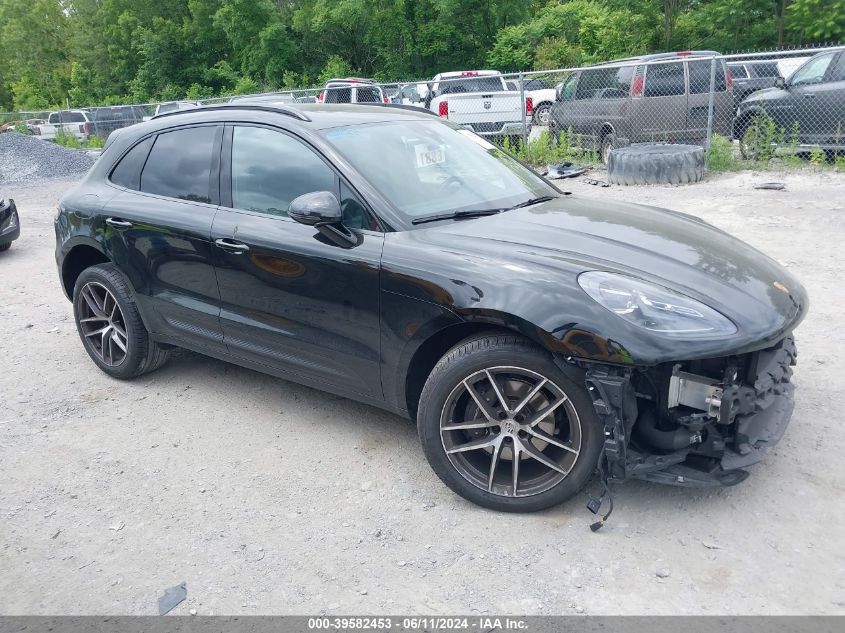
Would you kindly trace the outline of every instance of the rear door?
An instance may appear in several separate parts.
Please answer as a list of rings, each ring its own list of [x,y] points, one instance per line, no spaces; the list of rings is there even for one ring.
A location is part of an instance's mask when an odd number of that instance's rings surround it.
[[[674,142],[685,136],[687,127],[687,99],[685,64],[679,60],[670,62],[652,62],[646,66],[644,80],[643,97],[632,98],[632,110],[631,121],[633,141],[647,142],[652,141],[663,141]]]
[[[278,129],[244,124],[227,127],[224,161],[223,200],[226,207],[215,217],[212,236],[217,246],[217,271],[222,303],[222,322],[226,343],[231,354],[305,382],[318,382],[337,392],[381,398],[379,306],[379,269],[384,238],[361,200],[315,149],[300,139]],[[344,210],[344,224],[355,231],[360,240],[356,247],[343,248],[327,240],[316,228],[299,224],[286,215],[291,200],[305,193],[325,190],[334,192]]]
[[[711,85],[711,66],[715,63],[713,70],[714,87],[713,110],[713,132],[725,136],[729,135],[730,123],[733,112],[733,100],[727,86],[724,62],[720,59],[698,59],[690,58],[686,63],[688,71],[689,94],[687,104],[687,115],[686,130],[677,140],[700,142],[705,139],[707,131]]]
[[[130,279],[147,326],[151,331],[192,347],[214,352],[224,350],[219,314],[219,295],[214,267],[215,250],[210,240],[212,223],[219,198],[219,161],[223,127],[212,124],[167,131],[145,138],[125,154],[110,175],[110,182],[121,191],[108,205],[101,229],[113,260]]]

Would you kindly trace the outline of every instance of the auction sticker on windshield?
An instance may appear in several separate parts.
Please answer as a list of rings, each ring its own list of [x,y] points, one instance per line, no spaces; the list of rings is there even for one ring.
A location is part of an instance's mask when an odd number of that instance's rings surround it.
[[[423,168],[432,165],[446,162],[445,151],[445,145],[440,145],[418,144],[414,146],[416,157],[416,164],[417,168]]]

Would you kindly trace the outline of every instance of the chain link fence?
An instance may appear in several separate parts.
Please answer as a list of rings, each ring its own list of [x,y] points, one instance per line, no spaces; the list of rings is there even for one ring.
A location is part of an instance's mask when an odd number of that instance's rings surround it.
[[[320,87],[204,100],[82,108],[48,112],[0,113],[0,124],[52,141],[73,136],[78,142],[103,141],[113,130],[145,120],[158,114],[231,101],[297,104],[310,103],[392,103],[425,109],[464,127],[534,163],[575,161],[598,164],[606,162],[612,149],[635,143],[654,142],[702,144],[709,150],[712,165],[729,168],[750,160],[758,165],[776,156],[810,155],[811,160],[845,162],[845,45],[836,47],[723,55],[710,51],[691,51],[648,55],[591,66],[505,74],[482,70],[447,72],[425,80],[385,83],[347,78]]]

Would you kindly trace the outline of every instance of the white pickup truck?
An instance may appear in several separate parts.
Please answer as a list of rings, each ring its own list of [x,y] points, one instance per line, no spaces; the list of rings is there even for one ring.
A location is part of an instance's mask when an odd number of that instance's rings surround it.
[[[48,116],[47,123],[35,126],[31,128],[33,135],[38,136],[44,140],[55,140],[59,130],[66,135],[70,136],[74,136],[80,141],[85,141],[91,135],[92,131],[91,120],[88,112],[81,110],[65,110],[52,112]]]
[[[524,124],[528,133],[533,112],[533,102],[529,96],[521,103],[520,92],[509,89],[500,73],[492,70],[441,72],[430,83],[430,90],[427,96],[427,107],[434,112],[487,138],[494,137],[498,140],[502,137],[522,138]]]

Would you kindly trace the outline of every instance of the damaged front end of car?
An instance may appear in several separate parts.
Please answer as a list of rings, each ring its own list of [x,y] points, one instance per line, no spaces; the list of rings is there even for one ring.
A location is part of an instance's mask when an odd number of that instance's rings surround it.
[[[793,411],[792,369],[797,355],[794,339],[790,335],[769,348],[755,352],[707,359],[663,363],[648,367],[627,367],[593,364],[587,367],[586,380],[597,413],[604,426],[605,442],[599,470],[607,482],[620,482],[633,478],[689,487],[730,486],[742,481],[749,475],[745,468],[761,460],[765,453],[781,439]]]

